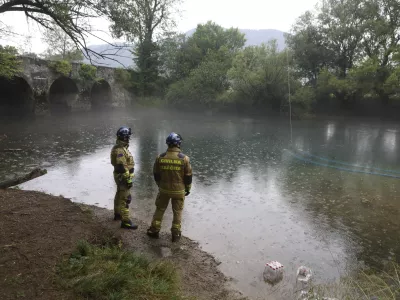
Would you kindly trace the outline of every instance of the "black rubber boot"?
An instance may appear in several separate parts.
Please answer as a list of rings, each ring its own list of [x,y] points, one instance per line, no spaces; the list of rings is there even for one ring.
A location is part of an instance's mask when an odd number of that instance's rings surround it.
[[[126,229],[136,230],[139,227],[133,223],[131,222],[133,221],[124,222],[123,220],[121,223],[121,228]]]
[[[172,232],[172,241],[173,243],[178,242],[180,241],[181,237],[181,233],[179,232]]]
[[[152,238],[159,239],[159,231],[157,231],[151,227],[147,230],[147,235]]]
[[[114,221],[122,220],[121,219],[121,215],[119,213],[115,213],[114,216]]]

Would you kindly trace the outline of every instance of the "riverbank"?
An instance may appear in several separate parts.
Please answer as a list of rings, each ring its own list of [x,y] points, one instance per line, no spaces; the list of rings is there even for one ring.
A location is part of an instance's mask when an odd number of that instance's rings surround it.
[[[96,244],[105,238],[123,246],[122,251],[131,251],[153,262],[167,262],[175,266],[180,279],[179,294],[190,299],[241,299],[239,293],[229,289],[229,280],[218,269],[218,262],[210,255],[201,250],[196,243],[184,237],[179,244],[172,244],[169,235],[165,234],[158,240],[151,240],[144,234],[148,224],[140,223],[138,231],[124,231],[119,228],[119,222],[112,222],[112,211],[92,206],[79,205],[67,199],[38,192],[9,189],[0,191],[0,299],[79,299],[73,290],[63,288],[57,271],[59,266],[68,259],[75,250],[80,240],[86,240]]]

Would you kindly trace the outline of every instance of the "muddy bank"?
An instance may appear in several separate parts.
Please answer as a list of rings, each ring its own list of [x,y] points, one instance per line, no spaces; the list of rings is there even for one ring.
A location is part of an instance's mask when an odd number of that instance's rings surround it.
[[[83,239],[94,240],[104,234],[110,234],[120,238],[125,248],[145,255],[153,259],[169,260],[177,266],[182,278],[182,293],[187,296],[192,296],[198,299],[242,299],[238,292],[229,289],[229,280],[218,269],[218,262],[210,255],[199,249],[198,245],[187,238],[183,238],[180,244],[172,244],[169,235],[165,234],[158,240],[151,240],[145,234],[146,224],[140,222],[138,231],[124,231],[119,228],[119,222],[112,222],[112,211],[91,206],[78,205],[65,198],[53,196],[38,192],[8,189],[10,190],[0,190],[0,299],[14,299],[18,298],[35,299],[77,299],[71,292],[60,289],[57,282],[56,267],[63,259],[67,258],[74,249],[78,240]]]

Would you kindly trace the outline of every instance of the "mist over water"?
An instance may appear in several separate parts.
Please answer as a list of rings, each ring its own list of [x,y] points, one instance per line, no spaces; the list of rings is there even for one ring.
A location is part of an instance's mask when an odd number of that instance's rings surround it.
[[[0,143],[0,179],[5,180],[39,166],[47,168],[48,174],[20,186],[24,189],[42,191],[67,197],[75,201],[112,209],[115,189],[109,157],[117,129],[123,125],[132,127],[133,133],[130,148],[136,162],[132,209],[133,217],[149,222],[152,216],[157,189],[153,180],[152,167],[156,155],[166,149],[165,138],[172,131],[178,132],[184,137],[183,152],[190,156],[194,172],[193,189],[185,204],[183,227],[183,234],[199,242],[203,249],[213,254],[223,263],[219,266],[226,275],[233,277],[235,286],[254,299],[292,299],[295,287],[295,271],[301,264],[312,268],[316,282],[329,282],[360,266],[378,266],[387,260],[400,258],[399,228],[400,196],[398,191],[400,187],[400,124],[361,120],[293,121],[293,143],[291,147],[289,121],[283,118],[252,119],[235,116],[208,116],[170,111],[141,110],[120,112],[72,114],[65,116],[0,121],[0,133],[9,136]],[[262,275],[265,263],[276,259],[285,266],[285,276],[282,282],[272,287],[263,282]],[[169,231],[172,216],[168,208],[162,230]],[[21,151],[3,151],[9,149],[21,149]]]

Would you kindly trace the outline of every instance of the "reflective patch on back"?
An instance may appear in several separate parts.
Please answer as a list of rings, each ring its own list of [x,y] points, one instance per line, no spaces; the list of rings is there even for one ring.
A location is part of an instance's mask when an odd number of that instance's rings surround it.
[[[179,152],[178,157],[182,159],[187,155],[182,154],[184,153],[180,153]]]
[[[161,165],[160,168],[161,170],[172,171],[180,171],[181,169],[181,167],[180,166],[166,165]]]
[[[183,164],[181,160],[175,159],[173,159],[161,158],[160,161],[161,164],[172,164],[181,165]]]
[[[117,155],[117,157],[121,157],[125,156],[121,153]]]
[[[167,153],[168,152],[163,152],[165,153],[160,154],[160,157],[165,157]]]

